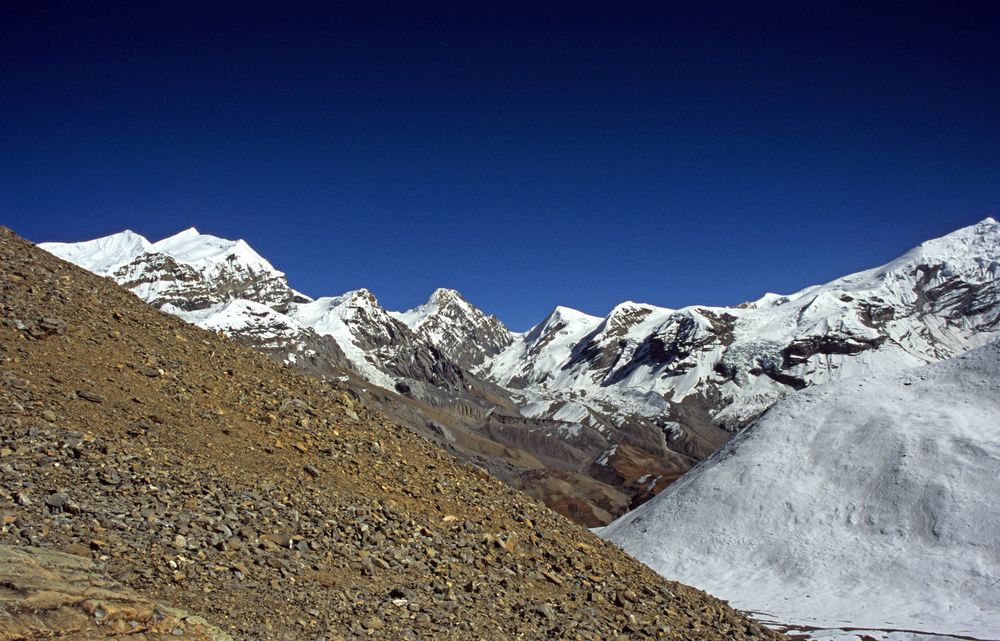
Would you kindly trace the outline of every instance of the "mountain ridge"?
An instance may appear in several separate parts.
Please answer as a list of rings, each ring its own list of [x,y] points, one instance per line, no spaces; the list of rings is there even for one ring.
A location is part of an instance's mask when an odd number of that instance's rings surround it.
[[[0,227],[0,453],[0,544],[58,549],[99,562],[115,580],[140,593],[206,616],[240,639],[436,639],[460,641],[492,638],[687,639],[692,628],[704,639],[782,639],[702,592],[666,581],[586,531],[373,411],[331,381],[305,376],[227,338],[159,312],[120,287],[40,250]],[[96,605],[89,616],[103,617]]]
[[[350,368],[372,383],[461,416],[474,440],[480,437],[542,457],[548,467],[600,480],[617,494],[611,515],[654,495],[784,396],[816,384],[935,361],[983,344],[1000,334],[1000,224],[989,218],[937,239],[931,239],[886,264],[784,295],[771,293],[731,308],[695,305],[674,309],[633,302],[619,303],[603,319],[560,305],[527,332],[515,333],[450,289],[435,289],[426,303],[405,312],[387,312],[368,289],[314,300],[297,297],[280,271],[256,262],[261,284],[251,283],[218,258],[240,242],[207,237],[215,258],[209,277],[188,277],[194,285],[186,299],[179,275],[161,267],[155,244],[130,234],[104,238],[106,247],[121,247],[125,257],[110,276],[156,306],[169,294],[184,299],[187,308],[158,306],[208,327],[241,327],[247,344],[264,346],[271,355],[332,379]],[[211,320],[230,299],[250,293],[281,317],[258,310],[259,323]],[[40,245],[87,266],[85,252],[78,245]],[[495,411],[524,417],[516,431],[488,419]],[[429,434],[442,421],[423,411],[414,428]],[[94,262],[106,267],[109,252],[94,252]],[[195,242],[198,233],[187,229],[180,244]]]

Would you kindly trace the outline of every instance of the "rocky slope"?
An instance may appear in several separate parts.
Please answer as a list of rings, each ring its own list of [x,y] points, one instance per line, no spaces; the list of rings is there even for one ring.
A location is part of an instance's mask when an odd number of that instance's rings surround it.
[[[246,344],[329,379],[351,377],[346,368],[368,381],[413,400],[394,418],[521,488],[528,489],[563,513],[587,525],[598,525],[655,495],[782,397],[810,385],[936,361],[982,345],[1000,334],[1000,224],[990,219],[923,244],[892,263],[786,296],[769,294],[757,301],[730,308],[696,306],[675,310],[627,301],[602,319],[560,306],[526,334],[515,334],[451,290],[437,290],[423,306],[401,313],[385,311],[367,289],[309,302],[288,288],[281,274],[239,241],[227,241],[189,231],[155,244],[129,232],[82,244],[43,244],[46,249],[117,281],[151,303],[204,327],[224,331]],[[177,276],[159,264],[172,261],[200,274]],[[377,406],[391,413],[401,404],[384,399]],[[261,282],[251,286],[242,276],[253,272]],[[364,385],[358,396],[373,396]],[[236,272],[229,264],[249,265]]]
[[[742,607],[772,619],[811,628],[857,628],[857,632],[839,632],[842,639],[881,637],[888,630],[903,630],[891,639],[927,638],[996,639],[1000,633],[1000,546],[1000,512],[995,501],[1000,485],[1000,346],[995,343],[940,363],[816,387],[784,399],[721,450],[667,490],[603,530],[602,535],[662,573],[717,592]]]
[[[0,378],[0,543],[38,546],[91,555],[116,580],[146,596],[174,604],[219,623],[238,638],[531,639],[720,639],[779,638],[706,594],[660,578],[608,544],[363,406],[328,382],[304,376],[219,336],[154,310],[120,288],[41,251],[4,230],[0,234]]]

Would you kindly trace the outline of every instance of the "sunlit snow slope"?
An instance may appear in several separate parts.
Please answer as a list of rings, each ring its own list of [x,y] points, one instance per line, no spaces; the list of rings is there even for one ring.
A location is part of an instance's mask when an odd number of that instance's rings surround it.
[[[787,397],[716,453],[658,496],[606,527],[601,534],[667,577],[691,584],[731,601],[738,608],[766,614],[766,618],[824,628],[896,629],[988,639],[1000,638],[1000,402],[1000,345],[995,343],[942,362],[893,373],[818,386]]]

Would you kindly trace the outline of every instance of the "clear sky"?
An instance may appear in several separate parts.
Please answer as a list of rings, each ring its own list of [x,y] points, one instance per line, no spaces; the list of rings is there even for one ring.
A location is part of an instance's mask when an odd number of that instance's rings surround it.
[[[602,315],[623,299],[669,306],[740,303],[769,291],[786,292],[888,261],[917,243],[1000,212],[1000,2],[833,2],[381,3],[49,2],[0,3],[0,222],[32,240],[83,240],[130,228],[155,240],[190,226],[219,236],[244,239],[288,275],[293,286],[315,297],[367,286],[390,309],[412,308],[439,286],[458,288],[474,303],[523,331],[559,304]]]

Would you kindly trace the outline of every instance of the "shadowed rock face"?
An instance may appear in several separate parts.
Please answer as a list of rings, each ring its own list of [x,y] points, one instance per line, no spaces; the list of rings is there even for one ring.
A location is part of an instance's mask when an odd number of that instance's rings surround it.
[[[118,639],[125,641],[171,641],[181,638],[193,641],[232,641],[231,637],[202,618],[155,602],[115,582],[102,573],[90,559],[36,547],[0,545],[0,639],[26,641],[38,639],[62,638],[83,641]]]
[[[284,276],[270,271],[251,269],[234,261],[223,263],[211,273],[181,263],[168,255],[160,253],[143,254],[112,272],[109,276],[129,290],[141,290],[151,285],[157,285],[154,295],[144,297],[157,308],[169,303],[185,311],[193,311],[207,308],[213,305],[239,299],[247,299],[262,303],[282,311],[292,302],[303,302],[307,300],[290,289]]]

